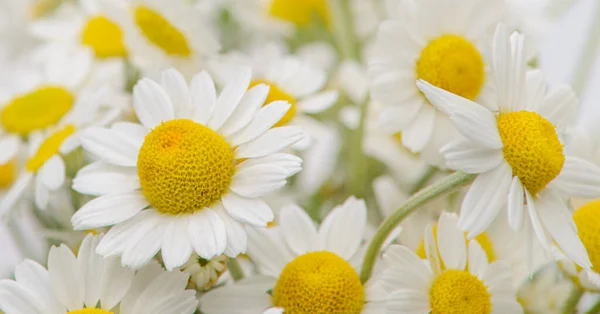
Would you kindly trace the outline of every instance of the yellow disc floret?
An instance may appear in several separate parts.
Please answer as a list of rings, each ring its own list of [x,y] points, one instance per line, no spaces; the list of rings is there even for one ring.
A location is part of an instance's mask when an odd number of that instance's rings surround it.
[[[587,251],[591,262],[592,262],[592,269],[598,273],[600,270],[600,200],[596,200],[588,203],[576,210],[573,214],[574,221],[577,227],[578,235]]]
[[[298,26],[307,26],[315,16],[319,18],[327,25],[329,25],[330,19],[330,14],[328,0],[272,0],[268,10],[269,15],[292,23]]]
[[[489,262],[492,262],[496,260],[495,250],[492,242],[487,234],[484,232],[474,238],[480,245],[486,254]],[[426,253],[424,245],[424,239],[422,239],[415,253],[421,258],[426,259]],[[433,232],[435,241],[437,246],[437,222],[433,227]],[[465,232],[465,242],[468,243],[467,238]],[[442,268],[446,268],[441,260],[442,266],[441,264]],[[438,256],[439,254],[439,247],[438,249]]]
[[[478,96],[485,81],[485,71],[483,58],[475,46],[469,41],[462,37],[454,35],[444,35],[429,42],[427,46],[423,49],[419,58],[416,64],[417,77],[426,81],[438,87],[453,93],[472,100]]]
[[[347,261],[333,253],[324,251],[307,253],[296,258],[285,266],[279,278],[273,291],[273,304],[285,309],[285,314],[326,314],[333,313],[356,314],[360,313],[364,304],[364,290],[357,273]]]
[[[68,312],[67,314],[113,314],[113,312],[110,312],[102,309],[92,308],[84,308],[82,309],[76,310]]]
[[[547,120],[537,113],[525,111],[502,113],[498,115],[497,120],[498,129],[503,145],[504,159],[512,166],[513,175],[518,177],[530,193],[534,196],[540,191],[561,172],[565,159],[563,152],[563,146],[560,141],[553,125]]]
[[[13,159],[9,161],[0,165],[0,188],[6,188],[11,186],[14,181],[16,177],[16,163]]]
[[[182,57],[188,57],[192,53],[185,35],[168,20],[159,13],[145,6],[138,6],[134,11],[134,17],[136,25],[140,28],[142,34],[146,37],[148,41],[162,49],[167,55]]]
[[[295,98],[290,95],[284,91],[276,85],[270,82],[263,80],[254,80],[249,84],[249,89],[259,84],[264,84],[270,87],[268,95],[263,105],[263,106],[268,104],[274,101],[280,100],[287,101],[291,106],[287,113],[273,126],[276,127],[285,125],[288,123],[295,117],[296,113],[296,103]]]
[[[440,276],[436,278],[431,287],[429,292],[430,298],[431,314],[487,314],[491,313],[491,296],[487,289],[482,281],[472,274],[466,271],[458,270],[446,270]]]
[[[53,133],[44,140],[37,150],[35,154],[26,161],[26,169],[31,172],[35,172],[39,170],[44,164],[48,160],[53,156],[59,152],[60,147],[64,141],[66,139],[75,132],[75,127],[72,125],[67,125],[62,129]]]
[[[32,131],[46,128],[55,124],[70,110],[74,102],[74,96],[67,90],[61,87],[55,86],[46,86],[14,98],[4,107],[0,115],[1,124],[7,131],[26,136]]]
[[[140,183],[143,193],[153,207],[162,212],[175,215],[183,213],[190,213],[212,205],[218,201],[228,188],[234,173],[234,155],[232,149],[224,138],[208,127],[186,119],[178,119],[165,122],[158,126],[147,135],[139,152],[137,164]]]
[[[119,26],[104,16],[94,16],[89,19],[82,30],[81,36],[82,44],[91,47],[97,58],[122,57],[127,54],[123,39],[123,34]]]

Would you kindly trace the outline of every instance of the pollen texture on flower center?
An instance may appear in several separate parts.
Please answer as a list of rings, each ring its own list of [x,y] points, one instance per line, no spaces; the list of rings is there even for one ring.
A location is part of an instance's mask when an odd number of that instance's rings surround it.
[[[484,232],[475,237],[475,239],[480,245],[486,254],[489,262],[495,261],[496,257],[494,247],[492,242],[486,232]],[[420,258],[425,259],[426,257],[426,252],[424,244],[424,239],[421,239],[420,243],[416,251],[416,253]],[[438,224],[436,223],[433,227],[433,232],[436,245],[437,247],[437,230]],[[465,232],[465,243],[468,243],[467,238]],[[441,260],[442,268],[445,268],[445,266]],[[438,248],[438,256],[439,254],[439,246]]]
[[[573,214],[574,221],[577,227],[578,235],[587,251],[591,262],[592,262],[592,269],[598,273],[600,270],[600,200],[596,200],[588,203],[576,210]]]
[[[279,278],[273,291],[273,305],[284,308],[286,314],[325,314],[334,313],[357,314],[361,312],[364,302],[364,290],[357,273],[348,262],[331,252],[323,251],[319,252],[311,252],[298,257],[286,265]]]
[[[438,87],[453,93],[472,100],[478,96],[484,83],[485,79],[484,61],[481,55],[475,46],[470,42],[462,37],[454,35],[444,35],[429,42],[427,46],[423,49],[419,58],[416,64],[417,77],[426,81]]]
[[[438,277],[434,281],[430,289],[430,305],[432,314],[487,314],[491,313],[491,296],[487,289],[481,280],[467,271],[457,270],[446,270]]]
[[[147,40],[161,49],[168,55],[183,57],[187,57],[191,55],[191,50],[184,34],[174,26],[164,17],[159,13],[145,6],[138,6],[134,11],[134,16],[135,22]]]
[[[121,57],[126,56],[126,50],[123,39],[123,34],[119,26],[104,16],[95,16],[88,20],[82,31],[81,39],[83,44],[91,47],[97,58]]]
[[[102,309],[92,308],[84,308],[82,309],[68,312],[67,314],[113,314],[113,312],[110,312]]]
[[[273,126],[275,127],[282,126],[287,124],[295,117],[296,113],[296,103],[295,98],[290,95],[281,89],[276,85],[270,82],[263,80],[254,80],[249,84],[249,89],[259,84],[264,84],[270,86],[269,92],[263,106],[268,104],[274,101],[280,100],[287,101],[291,106],[284,116]]]
[[[504,157],[512,168],[513,176],[517,176],[530,193],[535,196],[541,190],[561,172],[565,159],[563,152],[563,146],[560,141],[553,125],[539,114],[534,112],[522,111],[518,112],[504,113],[497,116],[497,123],[500,136],[504,146],[503,149]]]
[[[155,128],[147,135],[139,152],[137,164],[140,183],[142,191],[152,206],[161,212],[175,215],[183,213],[190,213],[212,205],[218,201],[228,188],[234,173],[234,157],[232,149],[225,139],[208,127],[186,119],[179,119],[165,122]]]
[[[14,98],[5,106],[0,115],[0,119],[4,128],[10,132],[17,133],[23,136],[27,136],[32,131],[46,128],[59,122],[64,115],[70,110],[74,102],[74,97],[69,91],[61,87],[55,86],[46,86]]]

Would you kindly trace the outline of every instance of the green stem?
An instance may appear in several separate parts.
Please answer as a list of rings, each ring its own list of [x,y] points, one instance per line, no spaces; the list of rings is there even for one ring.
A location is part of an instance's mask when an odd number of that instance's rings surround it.
[[[586,313],[587,314],[596,314],[600,313],[600,300],[598,300]]]
[[[368,172],[367,162],[363,150],[364,132],[367,113],[367,99],[360,106],[360,120],[358,126],[352,135],[350,150],[350,167],[349,172],[351,177],[349,179],[351,193],[357,197],[364,197],[367,180],[366,179]]]
[[[572,85],[578,97],[582,97],[586,87],[592,69],[594,69],[594,62],[597,56],[600,42],[600,2],[596,1],[594,4],[596,9],[592,19],[593,21],[591,26],[588,31],[588,36],[585,37],[586,39],[581,55],[578,61]]]
[[[419,191],[424,188],[437,172],[438,168],[430,166],[425,170],[424,170],[422,175],[409,192],[410,194],[411,195]]]
[[[376,259],[383,244],[387,237],[406,217],[419,207],[436,198],[452,191],[471,182],[475,179],[476,175],[462,172],[456,172],[422,190],[411,197],[407,202],[384,221],[374,236],[367,250],[362,265],[361,276],[361,280],[364,284],[370,278]]]
[[[234,281],[238,281],[244,278],[244,273],[242,268],[237,258],[229,258],[227,262],[228,269]]]
[[[347,59],[359,59],[356,40],[353,30],[352,19],[348,0],[329,0],[329,1],[333,31],[342,60]]]
[[[584,291],[578,284],[574,284],[573,288],[564,306],[563,311],[564,314],[571,314],[576,313],[577,307],[578,304],[584,292]]]

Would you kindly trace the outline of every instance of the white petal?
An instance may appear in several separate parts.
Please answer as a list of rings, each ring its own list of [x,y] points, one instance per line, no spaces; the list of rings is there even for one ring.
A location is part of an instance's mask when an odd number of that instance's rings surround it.
[[[3,197],[0,201],[0,219],[3,218],[10,213],[14,206],[21,198],[21,197],[25,191],[30,185],[33,178],[33,173],[25,173],[17,179],[17,180]]]
[[[249,239],[248,244],[248,254],[253,261],[255,261],[261,274],[278,277],[286,264],[294,258],[293,253],[289,250],[284,242],[280,231],[276,228],[247,228],[248,235]]]
[[[192,252],[192,248],[190,240],[188,223],[185,218],[173,217],[170,222],[166,227],[164,236],[161,243],[162,252],[161,252],[166,269],[170,271],[174,268],[182,265],[187,262],[190,257]]]
[[[194,108],[192,106],[190,92],[185,79],[182,74],[173,68],[169,68],[161,73],[161,85],[163,89],[168,96],[173,107],[174,115],[177,118],[189,118],[192,116]]]
[[[50,195],[50,191],[48,189],[44,184],[41,176],[37,175],[35,178],[35,189],[34,193],[35,203],[36,206],[41,209],[44,210],[46,209],[48,204]]]
[[[105,161],[114,165],[123,166],[134,167],[137,163],[138,147],[132,144],[130,140],[127,139],[115,131],[108,129],[92,127],[82,132],[81,139],[82,146],[88,151]]]
[[[251,286],[246,286],[237,284],[226,286],[209,291],[200,298],[200,308],[203,313],[226,314],[241,313],[245,312],[249,314],[259,314],[272,305],[272,298],[267,294],[266,289],[262,289]],[[243,311],[239,310],[243,307]]]
[[[348,259],[357,252],[364,235],[364,230],[366,226],[366,205],[364,200],[359,200],[353,197],[349,197],[343,205],[337,207],[332,210],[319,228],[319,241],[323,249],[329,251],[334,252],[344,259]]]
[[[45,186],[51,190],[56,190],[62,186],[65,180],[65,165],[61,157],[55,154],[49,159],[44,164],[39,170],[37,175],[41,177]]]
[[[206,208],[193,214],[189,223],[189,235],[193,249],[201,257],[208,260],[223,253],[226,247],[227,241],[226,229],[222,218],[214,211],[208,208]]]
[[[235,219],[230,216],[224,209],[215,211],[221,218],[224,224],[225,228],[227,241],[226,246],[224,253],[226,255],[233,258],[240,254],[246,253],[247,245],[247,235],[244,226],[239,222]]]
[[[281,209],[279,216],[279,221],[284,239],[290,250],[299,256],[312,250],[317,238],[317,230],[314,223],[304,210],[295,204],[291,204]]]
[[[203,71],[193,77],[190,86],[191,97],[193,104],[195,107],[195,116],[194,120],[204,125],[205,125],[213,114],[215,108],[217,96],[213,80],[206,71]]]
[[[129,291],[133,281],[135,272],[133,269],[122,266],[119,259],[114,257],[112,258],[105,259],[103,275],[106,279],[102,282],[101,293],[102,296],[101,301],[102,308],[108,310],[113,308],[116,304],[120,302]]]
[[[425,249],[427,260],[429,263],[430,268],[431,268],[435,275],[441,274],[441,264],[440,257],[438,253],[438,248],[436,239],[433,232],[433,227],[430,222],[425,229],[424,242]]]
[[[39,308],[41,312],[48,311],[53,313],[63,311],[64,307],[56,298],[52,289],[52,283],[48,271],[42,266],[36,262],[27,259],[16,266],[14,275],[17,282],[20,286],[27,289],[32,293],[31,298],[29,303],[33,303],[41,305]],[[0,292],[0,304],[6,304],[9,302],[2,302],[2,292]],[[25,313],[22,311],[18,313]]]
[[[21,142],[19,136],[9,135],[4,135],[0,140],[0,164],[4,164],[13,159],[17,155],[19,148]]]
[[[95,236],[89,233],[83,240],[79,248],[77,255],[77,259],[81,269],[82,278],[81,279],[86,287],[84,291],[85,295],[84,304],[96,304],[101,298],[102,279],[104,274],[104,261],[103,257],[95,253],[97,245],[101,238],[101,236]]]
[[[467,251],[464,233],[457,227],[458,218],[455,214],[443,212],[439,219],[437,231],[437,239],[438,247],[442,260],[447,268],[461,270],[465,269],[467,261]]]
[[[524,97],[523,93],[524,89],[526,63],[524,51],[524,39],[523,35],[515,33],[513,38],[510,38],[505,24],[502,23],[497,26],[494,36],[493,67],[497,86],[498,104],[502,107],[506,107],[508,112],[515,112],[520,110],[523,105]],[[510,39],[515,39],[512,43]]]
[[[385,253],[383,258],[387,265],[390,272],[393,273],[401,272],[404,276],[402,277],[410,277],[410,281],[398,276],[387,276],[385,273],[382,277],[382,284],[386,290],[390,292],[403,287],[409,287],[417,289],[427,289],[428,286],[433,275],[426,265],[424,261],[419,258],[415,253],[405,246],[397,245],[391,245]],[[397,270],[398,271],[391,272],[393,270]]]
[[[524,212],[524,193],[523,186],[519,178],[516,176],[513,177],[508,197],[508,221],[510,228],[514,231],[520,230],[523,218]]]
[[[468,247],[468,271],[471,273],[476,275],[481,278],[483,276],[486,269],[488,265],[488,258],[485,252],[477,240],[470,240]]]
[[[460,139],[452,142],[442,148],[441,152],[445,157],[447,166],[451,169],[460,170],[469,173],[481,173],[489,171],[499,165],[502,161],[504,157],[501,150],[485,148],[465,139]]]
[[[411,290],[397,290],[389,295],[388,300],[386,304],[386,313],[395,314],[402,314],[415,313],[426,314],[431,312],[429,298],[427,294],[419,291],[419,292]]]
[[[123,266],[126,266],[134,269],[138,269],[142,267],[152,260],[153,257],[159,252],[164,234],[166,224],[163,220],[148,220],[144,223],[148,225],[144,229],[138,230],[128,239],[127,245],[123,251],[121,261]]]
[[[68,310],[74,310],[83,308],[84,292],[84,282],[81,275],[81,270],[75,256],[66,245],[63,244],[59,247],[51,247],[48,257],[48,268],[52,282],[54,291],[59,300],[66,306]]]
[[[238,106],[231,116],[221,128],[220,132],[223,136],[227,137],[243,128],[255,118],[257,112],[263,105],[269,92],[269,86],[265,84],[259,84],[247,91],[241,100]]]
[[[545,79],[540,69],[534,69],[536,70],[531,70],[526,73],[526,104],[525,109],[529,111],[533,111],[538,112],[544,116],[544,114],[536,110],[543,100],[546,94],[546,84]]]
[[[250,68],[244,67],[237,72],[235,76],[224,88],[217,100],[213,114],[207,124],[207,126],[214,130],[219,130],[223,124],[231,115],[239,104],[249,85],[251,77],[251,72]]]
[[[309,96],[299,101],[298,101],[297,105],[299,110],[305,113],[313,114],[322,112],[327,109],[331,107],[337,100],[339,95],[337,91],[326,91],[313,95]]]
[[[154,210],[148,209],[140,212],[140,213],[125,221],[117,224],[111,228],[109,230],[102,239],[96,250],[97,253],[106,257],[121,255],[126,248],[131,237],[138,233],[145,233],[149,229],[155,226],[160,218],[160,215]],[[148,223],[149,220],[152,223]]]
[[[260,164],[254,166],[241,168],[237,170],[232,179],[230,190],[240,195],[251,198],[255,197],[259,197],[282,187],[286,184],[286,179],[290,173],[283,168],[277,166],[265,164]]]
[[[537,207],[533,198],[529,192],[525,189],[524,189],[526,197],[527,207],[531,224],[536,235],[541,244],[542,244],[543,248],[547,249],[550,247],[548,239],[537,210]]]
[[[71,221],[75,230],[83,230],[112,225],[126,220],[137,214],[150,204],[141,192],[127,192],[129,193],[113,194],[99,197],[87,203],[73,215]]]
[[[421,152],[425,146],[429,143],[435,127],[434,122],[437,114],[435,110],[429,106],[422,106],[421,109],[410,125],[402,133],[402,143],[409,149],[414,152]]]
[[[20,314],[24,313],[39,314],[44,314],[46,309],[42,309],[32,301],[32,297],[31,292],[15,282],[11,280],[2,280],[0,283],[0,301],[2,305],[2,310],[4,310],[6,314]]]
[[[238,133],[232,136],[229,140],[233,146],[238,146],[255,139],[273,127],[286,113],[292,106],[286,101],[274,101],[263,107],[248,125]]]
[[[559,175],[552,181],[552,185],[567,193],[570,196],[574,196],[588,198],[596,198],[600,197],[600,167],[585,160],[577,157],[570,156],[566,156],[563,167]]]
[[[147,78],[143,78],[133,87],[133,103],[134,109],[139,120],[146,128],[151,129],[158,125],[163,121],[173,120],[174,116],[174,108],[167,94],[159,84]]]
[[[129,139],[131,143],[137,147],[141,147],[147,134],[149,133],[149,129],[145,128],[143,125],[136,123],[119,121],[111,125],[111,130],[118,132],[122,136],[127,139]]]
[[[237,195],[234,193],[229,193],[222,198],[223,205],[229,214],[234,218],[244,223],[260,227],[265,227],[269,222],[273,221],[274,217],[272,210],[265,202],[258,198],[249,198]]]
[[[289,154],[285,153],[278,153],[270,155],[264,157],[247,159],[241,163],[237,166],[239,169],[244,168],[249,168],[257,165],[264,164],[280,167],[288,171],[288,176],[292,176],[302,170],[302,159],[294,155]]]
[[[122,167],[111,165],[103,161],[97,161],[86,166],[79,171],[73,180],[73,184],[72,189],[80,193],[97,196],[127,192],[133,191],[140,188],[139,178],[137,174],[137,169],[132,167]]]
[[[578,112],[579,100],[571,87],[572,86],[563,85],[552,89],[546,96],[536,109],[536,111],[558,128],[562,128],[571,124],[576,117]]]
[[[236,158],[248,158],[261,157],[278,152],[288,147],[302,139],[304,137],[304,133],[301,129],[291,126],[284,126],[271,129],[256,139],[252,141],[239,146],[236,151]]]

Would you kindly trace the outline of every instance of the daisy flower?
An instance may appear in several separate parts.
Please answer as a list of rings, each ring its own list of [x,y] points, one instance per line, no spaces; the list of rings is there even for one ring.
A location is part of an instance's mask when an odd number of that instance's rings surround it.
[[[398,1],[396,9],[391,13],[394,18],[381,23],[369,62],[369,72],[370,88],[373,99],[389,107],[381,116],[380,123],[391,133],[401,132],[402,143],[412,151],[420,154],[427,163],[444,167],[443,158],[439,153],[439,149],[454,137],[456,132],[446,117],[434,107],[414,85],[415,80],[422,79],[451,92],[469,99],[485,101],[492,94],[493,86],[488,71],[487,47],[490,43],[490,34],[497,23],[502,20],[505,11],[504,0],[420,0]]]
[[[477,241],[472,240],[467,243],[464,233],[456,227],[458,216],[444,212],[440,218],[439,227],[434,230],[430,224],[425,233],[425,245],[428,264],[409,249],[399,245],[392,245],[383,256],[388,268],[381,274],[381,284],[389,294],[386,306],[386,313],[479,313],[483,314],[498,313],[523,313],[521,306],[516,300],[515,291],[512,287],[511,269],[500,262],[489,263],[485,253]]]
[[[89,234],[84,240],[77,255],[63,244],[59,247],[51,247],[48,257],[48,269],[33,261],[27,259],[16,267],[15,280],[0,280],[0,309],[7,314],[40,313],[49,314],[110,314],[116,312],[122,314],[139,314],[157,311],[161,313],[184,314],[193,314],[198,306],[194,290],[185,290],[188,275],[178,271],[172,272],[165,271],[156,263],[151,264],[137,272],[121,266],[117,258],[106,259],[94,252],[102,237]]]
[[[201,257],[207,260],[224,253],[232,258],[246,251],[247,236],[243,225],[266,226],[273,218],[273,211],[260,197],[284,186],[287,178],[300,170],[301,160],[295,156],[279,152],[302,138],[303,132],[294,126],[272,128],[286,113],[291,105],[284,101],[276,101],[262,107],[270,87],[260,84],[248,90],[251,74],[249,68],[242,68],[218,96],[212,79],[205,71],[197,74],[188,85],[182,74],[172,69],[163,72],[159,83],[147,78],[141,79],[133,89],[134,109],[141,124],[122,122],[116,123],[110,128],[95,128],[87,130],[81,139],[85,150],[97,156],[100,160],[80,169],[73,182],[73,189],[83,194],[99,196],[82,207],[72,218],[73,227],[78,230],[114,225],[103,239],[96,251],[105,256],[122,255],[122,264],[136,268],[146,264],[162,247],[162,258],[168,270],[183,265],[194,251]]]
[[[181,271],[191,274],[190,283],[192,287],[207,290],[216,285],[222,275],[227,269],[226,265],[228,258],[224,255],[219,255],[209,260],[204,259],[193,253],[188,262],[181,266]]]
[[[248,250],[249,257],[257,264],[261,276],[251,277],[237,283],[210,291],[201,297],[200,310],[208,314],[221,314],[237,313],[242,308],[248,313],[265,313],[269,309],[278,307],[287,313],[379,313],[383,304],[374,300],[383,299],[374,279],[363,285],[360,281],[357,271],[353,265],[356,257],[361,257],[360,250],[366,226],[366,209],[364,201],[351,197],[344,204],[333,209],[327,216],[318,230],[303,209],[295,205],[289,205],[281,210],[280,225],[266,229],[252,229]]]
[[[494,37],[494,71],[498,94],[491,110],[467,99],[450,93],[421,80],[417,84],[432,103],[449,117],[464,138],[455,141],[443,149],[449,168],[479,175],[467,192],[461,208],[460,228],[468,232],[471,238],[484,231],[502,208],[508,207],[508,224],[515,232],[523,226],[524,217],[528,217],[527,228],[532,227],[543,247],[550,248],[550,238],[578,265],[588,269],[591,265],[584,247],[577,237],[577,232],[570,213],[564,200],[564,196],[600,197],[600,168],[584,160],[565,154],[559,134],[569,126],[577,108],[577,100],[570,87],[561,87],[547,92],[545,82],[539,71],[526,72],[523,35],[516,33],[510,38],[504,25],[500,23]]]
[[[208,17],[202,16],[201,11],[196,9],[188,0],[126,0],[107,6],[107,15],[117,23],[123,32],[126,50],[129,58],[145,75],[159,76],[160,70],[170,66],[176,68],[187,76],[191,76],[201,69],[205,58],[217,52],[220,46],[215,34],[206,21]]]

